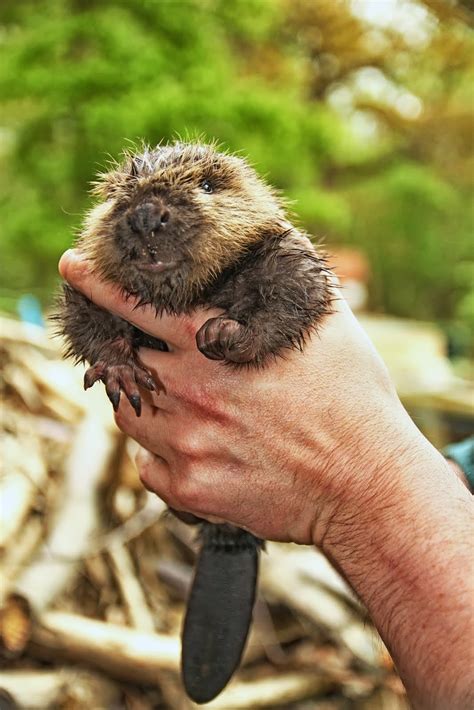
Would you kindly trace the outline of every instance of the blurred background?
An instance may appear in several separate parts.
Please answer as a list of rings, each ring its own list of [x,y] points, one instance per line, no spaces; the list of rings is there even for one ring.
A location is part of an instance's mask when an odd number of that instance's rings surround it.
[[[474,430],[472,371],[474,313],[473,187],[474,179],[474,7],[471,0],[2,0],[0,7],[0,208],[1,212],[0,351],[6,476],[1,478],[0,569],[5,583],[0,594],[3,644],[10,667],[0,686],[23,707],[188,708],[179,683],[179,627],[193,562],[193,541],[180,523],[161,518],[162,508],[142,490],[133,468],[133,446],[113,430],[109,408],[101,392],[81,393],[81,372],[60,361],[59,347],[45,338],[42,328],[58,283],[56,267],[59,256],[71,244],[91,201],[87,190],[96,173],[138,139],[153,143],[183,138],[217,139],[225,148],[240,152],[292,201],[295,219],[329,250],[348,299],[387,362],[403,399],[418,424],[439,447]],[[350,593],[320,559],[273,546],[262,584],[265,601],[241,685],[214,707],[405,708],[402,690],[389,659]],[[64,662],[93,666],[82,672]]]
[[[0,306],[14,311],[18,297],[28,291],[48,304],[56,279],[56,259],[69,244],[90,201],[87,188],[95,173],[132,141],[143,138],[152,144],[181,135],[214,138],[231,150],[240,151],[291,199],[302,224],[329,247],[342,245],[357,249],[368,261],[369,304],[374,310],[408,318],[436,321],[449,333],[456,348],[468,348],[468,329],[474,324],[473,185],[473,108],[474,42],[471,0],[173,0],[130,2],[115,0],[3,0],[0,11],[0,106],[0,175],[3,274]]]

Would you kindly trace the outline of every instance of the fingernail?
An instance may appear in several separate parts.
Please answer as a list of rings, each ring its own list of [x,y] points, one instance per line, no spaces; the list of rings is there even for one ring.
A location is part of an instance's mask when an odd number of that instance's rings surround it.
[[[59,273],[64,279],[69,265],[74,261],[78,261],[78,255],[76,250],[72,249],[69,249],[64,252],[60,258],[58,266]]]

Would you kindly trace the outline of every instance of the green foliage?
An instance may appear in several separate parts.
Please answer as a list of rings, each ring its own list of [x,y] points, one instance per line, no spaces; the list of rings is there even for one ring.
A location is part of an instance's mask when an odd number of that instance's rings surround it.
[[[0,205],[2,216],[3,303],[26,291],[38,292],[46,303],[55,286],[57,257],[69,245],[90,200],[86,190],[95,173],[132,142],[143,139],[152,144],[179,135],[213,137],[229,148],[247,155],[258,170],[285,193],[302,224],[327,242],[353,243],[367,252],[373,269],[372,304],[395,314],[434,319],[469,321],[472,292],[466,279],[454,277],[456,263],[468,259],[473,216],[466,208],[472,164],[469,160],[469,80],[472,76],[472,31],[449,10],[422,54],[388,29],[382,54],[371,45],[372,29],[350,13],[350,2],[327,0],[144,0],[4,0],[0,9],[0,39],[3,51],[0,67]],[[333,90],[352,87],[358,69],[373,66],[404,91],[415,91],[429,109],[419,121],[404,120],[393,106],[352,95],[352,109],[337,111],[331,99]],[[369,141],[352,127],[354,115],[370,115],[378,121],[378,129]]]
[[[464,286],[454,281],[452,273],[459,262],[467,258],[470,246],[469,225],[465,218],[462,196],[451,186],[434,175],[429,168],[406,162],[396,165],[383,175],[360,186],[352,195],[355,218],[351,235],[354,243],[364,246],[370,258],[374,273],[373,299],[376,306],[409,317],[415,312],[419,318],[430,319],[434,317],[444,320],[452,315]]]
[[[144,138],[152,144],[182,134],[215,137],[234,150],[241,150],[283,187],[316,179],[317,167],[308,151],[312,149],[322,160],[330,145],[328,123],[319,118],[321,106],[308,111],[292,87],[274,91],[256,76],[241,77],[231,41],[258,42],[270,29],[276,15],[266,3],[203,3],[199,1],[142,3],[98,2],[77,3],[50,1],[11,5],[4,24],[6,59],[0,71],[0,92],[7,114],[10,145],[3,153],[2,208],[6,216],[4,254],[7,286],[24,289],[53,283],[58,254],[70,243],[72,228],[79,224],[78,216],[87,204],[86,187],[109,154],[116,157],[129,141]]]

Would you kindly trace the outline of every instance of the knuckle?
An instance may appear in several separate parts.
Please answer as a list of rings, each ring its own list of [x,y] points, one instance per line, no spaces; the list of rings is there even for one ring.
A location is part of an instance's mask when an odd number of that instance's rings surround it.
[[[204,455],[204,447],[202,438],[195,430],[181,435],[176,443],[176,448],[180,455],[180,456],[192,461],[200,460]]]
[[[141,466],[138,470],[139,479],[141,483],[147,490],[152,491],[153,489],[152,483],[150,475],[149,468]]]
[[[60,261],[60,266],[62,275],[65,280],[79,290],[84,291],[89,281],[89,268],[88,263],[84,260],[79,258],[71,252],[64,257],[64,261]]]
[[[163,495],[166,482],[166,474],[165,469],[161,466],[158,458],[152,457],[152,455],[139,453],[136,457],[136,464],[140,481],[147,490],[157,493],[163,498]]]
[[[152,490],[152,481],[151,468],[148,461],[144,460],[139,460],[137,455],[136,462],[138,471],[139,479],[143,486],[149,490]]]
[[[150,453],[143,448],[139,447],[134,457],[136,467],[139,472],[140,468],[146,466],[147,462],[148,462],[150,457]]]
[[[182,508],[192,511],[199,511],[202,507],[203,497],[202,488],[199,484],[199,474],[195,467],[193,467],[192,472],[188,469],[187,474],[182,476],[178,479],[173,487],[173,496],[179,503]]]

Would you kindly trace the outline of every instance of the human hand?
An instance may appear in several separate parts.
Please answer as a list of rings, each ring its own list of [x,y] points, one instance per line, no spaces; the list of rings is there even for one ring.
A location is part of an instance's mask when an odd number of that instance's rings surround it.
[[[303,352],[289,352],[261,371],[245,369],[236,370],[206,358],[196,349],[196,330],[216,312],[200,310],[188,316],[156,318],[152,307],[134,309],[133,299],[125,300],[117,287],[102,283],[88,271],[88,263],[75,252],[66,252],[59,266],[64,278],[100,306],[115,313],[170,345],[170,353],[141,349],[140,357],[165,385],[166,393],[143,392],[143,412],[140,420],[123,397],[115,421],[149,451],[139,455],[139,472],[143,483],[173,507],[214,521],[220,518],[247,529],[262,538],[317,544],[330,557],[365,603],[376,626],[390,650],[415,708],[473,707],[474,689],[465,661],[472,655],[472,580],[466,572],[472,565],[472,498],[437,451],[420,434],[400,404],[383,364],[342,299],[336,303],[335,311],[308,341]]]
[[[381,486],[381,461],[400,451],[399,433],[411,429],[383,364],[342,298],[337,301],[334,312],[308,340],[303,352],[289,351],[262,370],[232,368],[205,358],[196,348],[195,333],[216,311],[199,310],[190,315],[157,317],[152,307],[135,308],[134,299],[125,299],[118,288],[100,281],[89,272],[88,262],[76,252],[68,251],[60,261],[61,276],[98,305],[117,314],[148,333],[169,343],[170,353],[144,349],[139,353],[144,363],[164,383],[165,393],[142,392],[143,406],[140,420],[123,397],[116,416],[117,425],[145,448],[137,460],[141,481],[173,507],[214,521],[222,519],[247,529],[262,538],[309,543],[322,541],[332,520],[350,504],[351,510],[366,499],[368,489]]]

